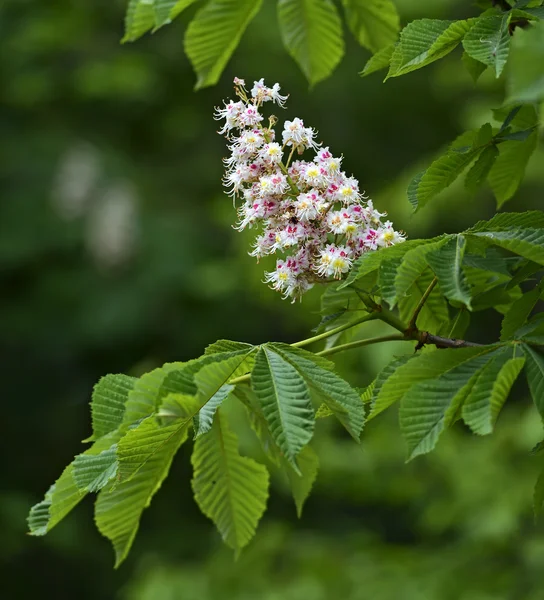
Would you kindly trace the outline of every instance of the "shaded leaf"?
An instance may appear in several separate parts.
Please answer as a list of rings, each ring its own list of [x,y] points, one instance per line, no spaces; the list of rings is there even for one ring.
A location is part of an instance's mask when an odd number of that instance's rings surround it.
[[[389,46],[395,42],[400,28],[400,20],[394,3],[390,0],[342,0],[346,16],[346,20],[351,31],[361,46],[368,48],[371,52],[377,52]]]
[[[295,472],[286,460],[284,466],[289,482],[297,510],[297,517],[301,517],[304,504],[311,491],[313,485],[317,477],[319,466],[319,460],[317,454],[310,446],[305,446],[299,454],[297,459],[300,475]]]
[[[366,76],[383,69],[389,67],[390,61],[396,44],[392,44],[379,50],[368,60],[363,69],[359,74],[362,76]]]
[[[507,13],[502,15],[479,17],[463,39],[463,46],[468,55],[486,65],[492,67],[495,71],[497,77],[500,76],[508,58],[510,43],[510,36],[508,28],[511,16]]]
[[[513,303],[510,309],[503,318],[500,337],[501,341],[513,338],[515,334],[525,323],[534,307],[539,299],[541,292],[541,288],[537,287],[532,290]]]

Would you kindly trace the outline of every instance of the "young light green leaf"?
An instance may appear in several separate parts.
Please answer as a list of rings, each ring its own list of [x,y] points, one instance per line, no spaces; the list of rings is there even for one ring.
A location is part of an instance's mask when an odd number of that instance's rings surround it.
[[[288,478],[295,503],[297,511],[297,517],[301,517],[304,504],[311,491],[313,485],[317,477],[319,466],[319,460],[317,455],[313,449],[309,446],[305,446],[299,454],[297,460],[300,472],[300,475],[296,473],[288,462],[284,460],[284,468]]]
[[[95,440],[111,432],[121,425],[129,393],[133,389],[137,379],[123,374],[110,374],[101,378],[98,383],[94,386],[91,403],[91,407],[93,430],[93,435],[91,439]]]
[[[533,400],[542,417],[544,415],[544,352],[540,349],[534,348],[524,343],[523,348],[526,358],[526,374],[529,387]]]
[[[122,40],[122,43],[135,40],[154,27],[155,23],[155,17],[154,0],[129,0],[125,18],[125,34]]]
[[[426,254],[426,260],[437,277],[440,288],[444,296],[450,300],[460,302],[470,309],[471,297],[471,291],[463,270],[463,262],[466,246],[466,238],[461,234],[453,237],[436,249],[431,251]]]
[[[222,72],[237,46],[245,30],[262,5],[262,0],[210,0],[196,14],[188,26],[184,41],[185,51],[197,75],[196,90],[217,83]]]
[[[344,45],[341,21],[335,5],[331,0],[278,0],[278,18],[283,42],[289,53],[297,63],[312,86],[330,75],[340,61],[344,53]]]
[[[324,403],[332,412],[354,439],[358,442],[364,423],[364,411],[360,396],[348,383],[333,372],[322,362],[324,359],[312,353],[296,348],[292,348],[284,344],[271,344],[304,378],[316,400]]]
[[[168,473],[172,461],[178,449],[187,437],[187,427],[180,427],[167,438],[159,449],[150,456],[130,479],[122,481],[110,490],[103,489],[99,493],[95,506],[95,522],[100,532],[112,542],[116,557],[116,568],[120,565],[126,557],[137,533],[142,512],[150,503],[153,496],[157,492]],[[122,456],[119,461],[122,466]]]
[[[477,82],[482,73],[487,69],[487,65],[473,58],[465,51],[464,51],[462,55],[462,62],[467,70],[471,76],[474,82]]]
[[[507,86],[508,94],[506,102],[510,104],[517,103],[529,103],[542,101],[544,97],[544,20],[524,30],[518,28],[512,42],[511,58],[509,64]]]
[[[74,460],[73,465],[73,478],[79,490],[87,492],[96,492],[106,486],[117,474],[118,464],[116,453],[116,443],[109,448],[96,455],[82,454],[78,455]]]
[[[486,435],[491,433],[499,413],[510,392],[513,385],[525,363],[525,357],[512,358],[513,352],[511,346],[499,350],[493,354],[491,359],[479,372],[475,374],[471,382],[470,389],[462,408],[462,415],[463,419],[473,432],[480,435]]]
[[[244,351],[249,352],[254,346],[246,343],[235,341],[221,339],[207,346],[205,350],[205,355],[220,353],[231,352],[239,352]]]
[[[166,24],[170,23],[170,22],[188,7],[196,2],[198,0],[153,0],[155,15],[155,26],[154,31]]]
[[[401,402],[399,417],[401,429],[408,446],[408,456],[409,460],[421,454],[427,453],[434,448],[443,430],[453,422],[459,407],[465,398],[473,375],[482,369],[490,360],[490,354],[480,354],[453,367],[436,378],[429,378],[416,384],[406,393]]]
[[[351,31],[361,46],[368,48],[371,52],[377,52],[390,45],[396,41],[398,32],[400,28],[400,20],[395,6],[392,0],[342,0],[348,25]]]
[[[410,22],[401,32],[399,42],[395,47],[391,61],[391,65],[386,79],[402,75],[420,68],[443,57],[453,50],[461,41],[472,25],[473,20],[459,21],[450,21],[431,19],[422,19]]]
[[[497,201],[497,207],[499,208],[508,200],[513,197],[523,179],[527,165],[532,155],[536,149],[538,141],[538,131],[531,134],[523,141],[508,141],[504,142],[499,145],[499,155],[493,165],[488,175],[488,180]]]
[[[389,67],[390,61],[394,51],[395,44],[391,44],[379,50],[368,60],[363,69],[359,74],[364,77],[378,71]]]
[[[511,16],[507,13],[502,15],[488,16],[477,19],[472,27],[465,36],[463,40],[463,46],[468,55],[486,65],[492,67],[495,71],[497,77],[500,76],[508,58],[510,43],[510,36],[508,28]]]
[[[249,458],[239,455],[237,437],[230,429],[224,415],[219,410],[215,417],[212,429],[196,441],[191,460],[194,470],[192,485],[196,501],[202,512],[214,522],[224,541],[231,547],[238,552],[249,543],[255,532],[257,525],[265,510],[268,493],[269,477],[267,469],[262,465]]]
[[[502,341],[510,339],[514,337],[517,330],[523,326],[540,297],[541,293],[540,287],[536,287],[524,295],[513,303],[511,308],[504,317],[502,322],[500,340]]]
[[[508,250],[544,266],[544,229],[523,228],[510,228],[512,229],[500,231],[480,232],[469,234],[484,239],[488,242]]]
[[[314,414],[307,385],[297,370],[268,344],[261,347],[257,355],[254,368],[251,376],[252,388],[259,402],[273,438],[286,457],[296,469],[296,458],[301,449],[311,440],[314,428]]]
[[[371,397],[371,407],[367,419],[370,420],[391,406],[392,395],[388,395],[382,396],[380,393],[385,382],[396,372],[398,368],[406,364],[414,355],[405,355],[395,359],[387,365],[378,375],[373,386]]]
[[[491,145],[484,149],[476,161],[467,174],[465,181],[465,188],[471,192],[475,192],[484,184],[487,177],[499,155],[499,151],[496,145]]]

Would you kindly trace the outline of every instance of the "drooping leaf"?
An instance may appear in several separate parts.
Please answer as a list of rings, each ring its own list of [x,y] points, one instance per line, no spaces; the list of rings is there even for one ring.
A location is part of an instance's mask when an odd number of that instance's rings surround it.
[[[450,300],[460,302],[470,309],[471,297],[470,289],[462,267],[466,246],[466,238],[461,234],[453,237],[436,249],[431,251],[426,254],[426,260],[437,277],[440,288],[444,296]]]
[[[507,347],[496,351],[489,362],[473,377],[468,395],[462,407],[462,418],[474,433],[482,435],[490,434],[500,411],[510,392],[511,388],[521,371],[525,362],[525,357],[513,358],[512,347]]]
[[[344,380],[322,364],[323,358],[299,349],[294,349],[283,344],[273,344],[277,351],[297,369],[306,382],[315,398],[326,405],[355,440],[358,441],[364,424],[364,410],[359,394]]]
[[[155,19],[154,0],[130,0],[127,9],[125,19],[125,33],[122,42],[134,41],[140,37],[155,26]]]
[[[137,379],[122,374],[110,375],[103,376],[93,389],[91,404],[93,431],[92,439],[95,440],[111,432],[121,425],[129,393],[133,389]]]
[[[397,301],[397,291],[395,282],[398,269],[402,263],[404,257],[399,257],[394,259],[383,260],[379,268],[379,280],[380,294],[381,298],[389,304],[390,308],[394,307]]]
[[[236,352],[245,351],[249,353],[254,346],[246,343],[235,341],[221,339],[207,346],[205,350],[205,355],[212,354],[228,352]]]
[[[120,565],[126,557],[137,533],[142,512],[150,503],[153,496],[157,492],[168,473],[172,460],[180,446],[187,437],[187,427],[180,428],[167,439],[157,451],[152,453],[131,478],[120,482],[111,490],[102,489],[99,493],[95,506],[95,522],[100,532],[112,542],[116,557],[116,568]]]
[[[334,3],[330,0],[278,0],[278,18],[283,42],[289,53],[297,63],[312,86],[329,76],[340,61],[344,53],[344,44],[340,17]]]
[[[314,426],[314,413],[307,384],[296,369],[268,344],[261,347],[257,355],[254,368],[251,377],[252,387],[258,399],[273,438],[286,457],[296,469],[296,458],[298,453],[312,438]]]
[[[96,492],[106,486],[117,474],[118,464],[116,453],[116,443],[109,448],[96,455],[82,454],[78,455],[74,460],[73,465],[73,478],[76,485],[81,491],[90,492]]]
[[[245,30],[262,5],[262,0],[209,0],[196,14],[188,26],[184,41],[185,51],[197,76],[196,90],[217,83],[222,72],[237,46]]]
[[[346,16],[346,20],[351,31],[359,43],[373,52],[377,52],[390,45],[396,41],[400,25],[399,15],[392,0],[342,0]]]
[[[188,7],[196,2],[198,0],[154,0],[155,22],[155,30],[170,22]]]
[[[530,391],[534,402],[541,415],[544,416],[544,353],[541,349],[537,349],[528,345],[524,344],[523,348],[526,358],[526,369],[525,369]]]
[[[196,501],[202,512],[214,522],[224,541],[238,552],[249,543],[255,532],[258,523],[265,510],[268,494],[269,476],[266,468],[255,461],[239,454],[237,438],[228,426],[226,418],[219,410],[216,414],[212,429],[196,440],[191,460],[194,471],[192,485]]]
[[[412,20],[401,32],[400,40],[395,47],[391,62],[390,69],[386,78],[399,76],[420,68],[443,57],[453,50],[461,41],[472,25],[473,20],[459,21],[450,21],[431,19]]]
[[[488,221],[483,220],[478,222],[466,232],[502,231],[506,229],[515,228],[544,228],[544,212],[540,211],[529,211],[521,213],[507,212],[497,214]]]
[[[510,47],[510,36],[508,28],[511,16],[507,13],[502,15],[479,17],[463,39],[463,46],[466,52],[473,58],[493,68],[498,78],[501,74],[507,61]]]
[[[409,294],[412,287],[422,275],[425,272],[431,272],[427,260],[427,255],[432,252],[437,251],[448,242],[452,238],[448,237],[443,238],[428,244],[416,246],[403,256],[401,264],[397,268],[395,279],[395,286],[397,297],[400,299]]]
[[[395,44],[391,44],[379,50],[368,60],[360,74],[362,76],[366,76],[383,69],[389,67],[390,61],[394,51]]]
[[[473,58],[465,51],[464,51],[462,55],[462,61],[465,67],[471,76],[474,82],[476,82],[484,71],[487,69],[487,65]]]
[[[491,355],[486,353],[473,356],[471,359],[464,361],[442,373],[436,378],[429,378],[414,385],[404,396],[401,402],[399,416],[401,429],[408,446],[408,455],[409,459],[428,452],[434,448],[442,431],[452,423],[460,406],[466,397],[470,387],[472,377],[488,363]]]
[[[524,295],[514,303],[503,319],[501,327],[501,333],[500,337],[501,341],[513,338],[517,330],[523,326],[540,297],[541,291],[540,287],[536,287]]]
[[[512,228],[508,230],[484,232],[477,232],[471,235],[484,239],[490,243],[501,247],[542,265],[544,265],[544,229],[520,228]]]
[[[536,131],[529,135],[525,141],[508,141],[504,142],[499,145],[499,154],[488,174],[488,180],[497,201],[497,207],[499,208],[508,200],[513,197],[523,179],[527,165],[537,146],[538,140],[538,134]]]
[[[288,462],[284,461],[285,464],[284,468],[287,475],[297,510],[297,517],[301,517],[304,504],[311,491],[313,485],[317,477],[319,466],[319,460],[317,454],[310,446],[305,446],[299,454],[297,459],[300,475],[296,473]]]
[[[406,364],[414,355],[405,355],[395,359],[391,362],[378,374],[373,387],[371,397],[371,408],[367,418],[369,420],[373,418],[391,406],[392,395],[388,395],[382,396],[380,393],[383,386],[388,379],[396,372],[398,368]]]
[[[476,192],[485,182],[488,175],[499,155],[499,151],[496,145],[491,145],[484,149],[476,161],[467,174],[465,181],[465,187],[472,192]]]
[[[507,103],[529,103],[542,101],[544,97],[544,20],[526,29],[517,29],[512,41],[511,57],[509,63],[507,87],[508,91]]]

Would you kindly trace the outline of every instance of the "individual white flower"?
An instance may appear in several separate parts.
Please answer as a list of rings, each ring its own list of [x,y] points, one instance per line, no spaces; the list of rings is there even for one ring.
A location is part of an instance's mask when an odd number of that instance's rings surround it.
[[[383,227],[378,229],[377,234],[377,245],[380,247],[384,247],[393,245],[404,241],[404,237],[401,233],[394,230],[390,221],[386,221]]]
[[[288,97],[287,95],[280,95],[280,87],[279,83],[275,83],[271,89],[269,89],[270,96],[273,102],[274,102],[283,108]]]
[[[352,222],[350,216],[348,212],[344,210],[340,210],[338,211],[330,211],[327,215],[327,225],[331,233],[336,234],[346,234],[348,227]]]
[[[295,209],[297,218],[303,221],[309,221],[314,219],[319,215],[322,202],[322,198],[316,190],[309,190],[311,192],[300,194],[297,198],[293,205]]]
[[[246,127],[252,127],[258,125],[263,119],[258,110],[256,106],[249,104],[243,111],[240,115],[238,120]]]
[[[214,118],[216,120],[226,119],[225,125],[218,131],[222,135],[229,132],[231,130],[240,126],[240,116],[245,108],[244,102],[239,101],[234,103],[231,99],[228,104],[224,102],[225,106],[223,109],[215,107]]]
[[[271,142],[264,145],[259,154],[262,160],[271,165],[276,165],[282,161],[282,156],[283,154],[281,146],[276,142]]]
[[[291,121],[286,120],[284,124],[284,128],[282,133],[282,137],[284,145],[297,147],[303,144],[303,141],[306,136],[306,132],[303,121],[299,118],[295,118]]]
[[[326,181],[322,168],[318,165],[314,163],[306,163],[299,177],[308,185],[314,187],[320,187],[324,185]]]
[[[240,146],[245,153],[255,153],[264,143],[264,138],[262,134],[257,130],[247,130],[240,136],[239,141]]]

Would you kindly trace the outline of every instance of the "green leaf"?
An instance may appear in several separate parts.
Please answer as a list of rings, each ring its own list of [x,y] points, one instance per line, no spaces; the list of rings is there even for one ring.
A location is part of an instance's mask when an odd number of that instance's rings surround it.
[[[359,43],[373,52],[377,52],[390,45],[396,41],[398,32],[400,28],[400,20],[395,6],[392,0],[342,0],[346,16],[346,20],[351,31]]]
[[[405,395],[402,400],[399,415],[401,429],[408,446],[408,456],[409,460],[421,454],[430,452],[435,446],[443,430],[451,424],[470,387],[472,377],[490,361],[490,354],[476,354],[468,360],[462,362],[442,373],[436,378],[429,378],[414,385]]]
[[[397,301],[397,292],[395,283],[397,272],[403,260],[403,257],[398,257],[394,259],[383,260],[379,268],[379,280],[380,294],[381,298],[389,304],[390,308],[394,308]]]
[[[155,24],[155,17],[154,0],[130,0],[127,9],[125,20],[125,34],[122,40],[122,43],[130,41],[134,41],[140,37],[149,30],[153,28]]]
[[[388,378],[382,384],[373,401],[375,406],[389,406],[402,399],[407,392],[415,385],[428,379],[436,378],[461,364],[481,355],[486,354],[495,350],[494,346],[452,349],[444,349],[434,352],[420,354],[415,356],[405,364],[400,364]]]
[[[464,51],[462,55],[462,62],[467,70],[471,76],[474,82],[476,82],[484,71],[487,69],[487,65],[473,58],[465,51]]]
[[[497,200],[497,207],[499,208],[514,195],[523,179],[528,162],[532,155],[536,149],[538,141],[538,132],[534,131],[525,141],[508,141],[504,142],[499,145],[499,155],[494,164],[489,172],[488,179],[490,185]]]
[[[399,43],[395,47],[391,61],[391,65],[386,79],[402,75],[420,68],[443,57],[453,50],[460,42],[472,25],[473,20],[459,21],[450,21],[431,19],[414,20],[401,31]]]
[[[514,337],[516,332],[524,325],[530,314],[540,297],[541,291],[540,287],[536,287],[524,295],[513,303],[510,309],[504,317],[502,322],[500,340],[502,341],[510,339]]]
[[[465,169],[481,152],[481,148],[469,147],[463,151],[452,149],[448,150],[445,154],[433,162],[424,173],[417,176],[410,185],[408,189],[408,198],[416,211],[424,207],[429,201],[454,182],[462,173]]]
[[[297,63],[312,86],[330,75],[340,61],[344,53],[344,45],[341,21],[337,10],[332,0],[278,0],[278,18],[283,42],[289,53]]]
[[[466,238],[460,234],[450,239],[438,248],[426,254],[426,259],[437,278],[443,295],[450,300],[460,302],[470,309],[471,299],[471,291],[462,267],[466,246]]]
[[[388,67],[396,45],[394,43],[379,50],[368,60],[363,69],[359,74],[362,76],[366,76]]]
[[[273,438],[288,460],[296,467],[296,457],[299,452],[312,438],[314,427],[314,414],[307,385],[297,370],[269,345],[264,345],[258,352],[251,378],[253,390],[258,399]]]
[[[425,271],[430,272],[429,265],[427,261],[427,255],[438,250],[447,243],[449,239],[455,238],[445,237],[431,243],[414,247],[402,257],[402,263],[398,266],[395,278],[395,285],[397,296],[400,299],[410,294],[412,286],[415,284]]]
[[[515,228],[544,228],[544,212],[535,210],[521,213],[501,213],[497,214],[488,221],[479,221],[466,232],[502,231],[506,229]]]
[[[544,100],[544,20],[526,29],[517,28],[512,41],[511,57],[508,70],[507,91],[507,103],[530,103]]]
[[[499,150],[494,144],[484,149],[476,161],[467,174],[465,181],[465,187],[472,192],[476,192],[484,183],[490,171],[499,155]]]
[[[188,7],[196,2],[198,0],[154,0],[155,20],[155,27],[154,31],[166,24],[170,23],[170,22]]]
[[[319,466],[319,460],[317,455],[309,445],[302,449],[297,458],[300,474],[297,474],[288,462],[284,461],[284,466],[289,482],[297,510],[297,517],[301,517],[304,504],[311,491],[313,485],[317,477]]]
[[[197,75],[196,89],[216,84],[220,77],[222,72],[237,46],[245,30],[262,5],[262,0],[211,0],[200,9],[190,23],[186,31],[184,43],[186,53]]]
[[[330,361],[323,362],[323,358],[309,352],[282,344],[271,344],[290,364],[294,366],[305,380],[316,400],[326,405],[355,440],[358,441],[364,424],[364,411],[360,396],[348,383],[325,366]]]
[[[157,492],[168,473],[172,460],[178,449],[187,437],[187,427],[179,429],[163,442],[161,447],[148,458],[131,478],[120,482],[111,490],[104,489],[100,491],[95,505],[95,522],[100,532],[112,542],[116,557],[116,568],[120,565],[126,557],[137,533],[142,512],[150,503],[153,496]],[[122,466],[122,456],[119,461]]]
[[[246,343],[222,339],[215,342],[207,346],[205,350],[205,355],[229,352],[228,353],[245,351],[249,353],[254,346]]]
[[[192,485],[196,501],[202,512],[213,521],[226,543],[238,552],[249,543],[255,532],[258,523],[265,510],[268,494],[269,476],[266,468],[253,460],[239,455],[237,438],[228,426],[226,419],[219,410],[215,417],[212,429],[196,441],[191,460],[194,470]]]
[[[542,506],[544,502],[544,469],[540,474],[536,481],[533,496],[533,506],[535,521],[539,517],[542,510]]]
[[[479,372],[475,374],[471,383],[470,390],[462,408],[462,418],[474,433],[482,435],[490,434],[493,430],[494,424],[502,407],[508,396],[513,385],[524,365],[525,357],[512,358],[512,347],[507,347],[500,350],[493,354],[491,359]]]
[[[544,265],[544,229],[536,229],[528,228],[524,229],[518,228],[511,228],[510,230],[483,232],[469,234],[484,239],[490,243],[501,247],[542,265]]]
[[[387,365],[378,375],[375,381],[372,391],[370,412],[367,418],[369,420],[375,417],[391,406],[391,400],[394,402],[392,394],[383,396],[380,393],[385,382],[396,372],[398,368],[406,364],[414,355],[405,355],[395,359]]]
[[[110,374],[101,378],[98,383],[94,386],[91,403],[91,407],[93,430],[93,435],[91,439],[95,440],[105,435],[118,428],[122,423],[126,405],[130,391],[133,389],[137,379],[121,374]]]
[[[73,478],[76,485],[81,491],[90,492],[96,492],[104,487],[116,476],[118,468],[118,463],[116,453],[117,446],[114,444],[109,448],[96,455],[82,454],[78,455],[74,460],[73,465]]]
[[[533,400],[542,417],[544,415],[544,354],[542,350],[538,350],[524,343],[523,348],[526,358],[526,374],[529,387]]]
[[[463,46],[468,55],[486,65],[492,67],[495,71],[497,77],[500,76],[508,58],[510,43],[510,36],[508,28],[510,20],[510,14],[482,17],[476,20],[473,26],[464,37]]]

